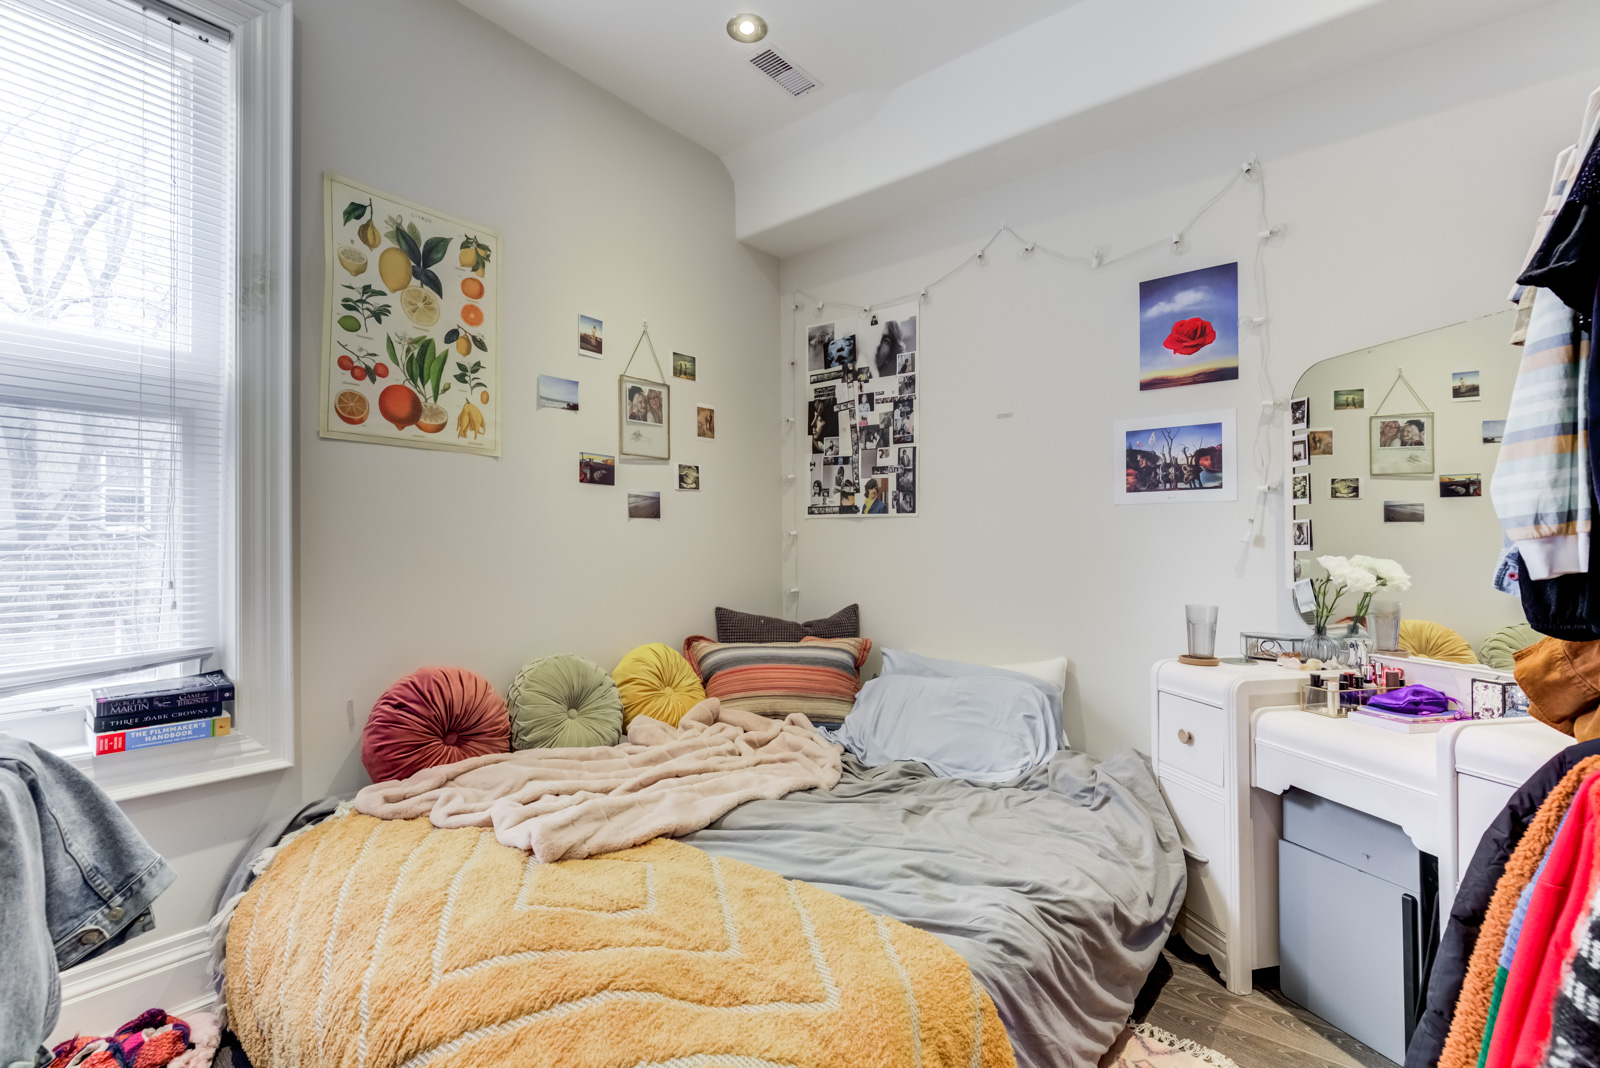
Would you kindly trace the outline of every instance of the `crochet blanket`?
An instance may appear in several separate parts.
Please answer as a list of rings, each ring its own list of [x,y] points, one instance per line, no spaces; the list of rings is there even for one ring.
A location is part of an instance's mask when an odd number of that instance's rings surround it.
[[[628,725],[628,742],[619,746],[530,750],[477,757],[424,770],[404,780],[373,784],[356,794],[355,810],[387,820],[428,816],[439,828],[492,827],[500,843],[532,852],[541,861],[581,858],[640,844],[658,836],[677,836],[698,830],[745,801],[777,798],[792,791],[835,786],[841,774],[841,747],[825,740],[800,713],[778,720],[722,706],[714,697],[696,705],[674,726],[640,715]]]
[[[543,865],[480,829],[438,829],[425,820],[383,821],[352,813],[326,821],[284,846],[235,910],[228,930],[226,991],[230,1023],[257,1068],[455,1068],[499,1064],[538,1068],[613,1068],[618,1065],[697,1065],[1008,1068],[1016,1063],[994,1006],[958,954],[933,935],[884,918],[823,890],[666,839],[596,858]]]

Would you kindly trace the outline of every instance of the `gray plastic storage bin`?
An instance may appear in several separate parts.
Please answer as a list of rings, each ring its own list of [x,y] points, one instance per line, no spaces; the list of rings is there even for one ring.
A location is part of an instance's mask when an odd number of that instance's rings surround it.
[[[1303,791],[1290,790],[1283,797],[1283,836],[1279,843],[1279,910],[1280,988],[1287,997],[1396,1062],[1402,1062],[1426,990],[1426,973],[1436,941],[1436,859],[1419,851],[1400,827]]]

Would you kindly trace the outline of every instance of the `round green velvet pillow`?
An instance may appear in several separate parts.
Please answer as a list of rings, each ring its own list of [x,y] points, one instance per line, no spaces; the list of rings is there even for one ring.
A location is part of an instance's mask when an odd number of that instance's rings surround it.
[[[1481,663],[1498,670],[1509,671],[1515,667],[1514,653],[1541,640],[1541,635],[1525,623],[1508,625],[1486,637],[1480,648]]]
[[[525,666],[510,686],[507,697],[511,724],[512,749],[612,746],[621,742],[623,725],[622,702],[615,682],[596,664],[579,656],[564,654],[536,659]]]

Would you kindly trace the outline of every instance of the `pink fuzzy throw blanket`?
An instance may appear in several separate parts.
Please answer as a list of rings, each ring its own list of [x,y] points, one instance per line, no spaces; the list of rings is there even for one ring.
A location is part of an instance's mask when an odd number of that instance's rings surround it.
[[[358,812],[382,819],[408,819],[426,816],[439,828],[493,827],[498,842],[532,852],[540,862],[586,857],[631,847],[660,836],[679,836],[702,828],[745,801],[776,798],[796,790],[833,787],[840,779],[842,749],[817,733],[803,714],[791,714],[782,721],[723,706],[714,697],[698,704],[674,727],[645,716],[636,717],[628,727],[626,744],[608,747],[541,749],[480,756],[423,770],[405,779],[374,784],[360,791],[353,804]]]

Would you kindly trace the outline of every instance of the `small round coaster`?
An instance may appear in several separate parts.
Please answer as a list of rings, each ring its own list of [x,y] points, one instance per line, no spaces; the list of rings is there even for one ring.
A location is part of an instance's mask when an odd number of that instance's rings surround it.
[[[1183,654],[1177,659],[1182,663],[1194,666],[1214,667],[1220,665],[1220,659],[1213,657],[1195,657],[1187,654]]]

